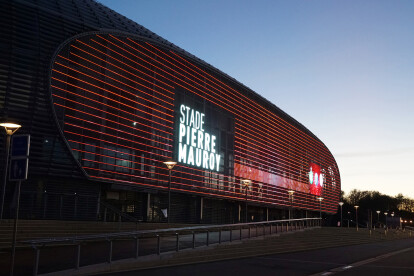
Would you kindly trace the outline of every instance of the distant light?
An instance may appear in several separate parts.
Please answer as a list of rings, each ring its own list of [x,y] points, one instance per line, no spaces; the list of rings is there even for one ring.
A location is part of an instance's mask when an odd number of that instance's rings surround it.
[[[137,122],[133,122],[133,126],[136,126]]]

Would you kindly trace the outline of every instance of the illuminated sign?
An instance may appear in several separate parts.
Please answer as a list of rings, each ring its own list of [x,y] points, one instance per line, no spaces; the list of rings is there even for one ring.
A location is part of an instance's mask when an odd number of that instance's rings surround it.
[[[205,114],[195,110],[188,106],[181,104],[180,107],[179,133],[178,150],[178,162],[206,169],[219,171],[221,155],[216,150],[217,139],[216,136],[209,133],[204,129],[205,119],[206,119]]]
[[[316,195],[320,196],[322,191],[322,188],[324,184],[325,178],[324,179],[324,174],[321,173],[321,169],[320,166],[313,163],[310,163],[309,179],[310,189],[310,193]]]

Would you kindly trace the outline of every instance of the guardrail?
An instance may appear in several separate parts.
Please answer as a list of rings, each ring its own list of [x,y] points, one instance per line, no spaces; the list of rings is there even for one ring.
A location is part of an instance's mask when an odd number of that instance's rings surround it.
[[[124,244],[133,241],[133,249],[127,257],[125,256],[121,259],[132,258],[138,259],[140,256],[155,254],[159,255],[165,252],[179,251],[185,248],[194,248],[202,246],[208,246],[214,243],[218,244],[262,236],[308,228],[321,226],[321,222],[320,218],[305,218],[301,219],[293,219],[246,223],[202,226],[149,230],[140,230],[129,232],[125,232],[57,238],[40,239],[23,241],[19,243],[29,245],[35,250],[35,255],[33,267],[33,275],[37,275],[39,270],[40,255],[40,251],[51,245],[73,248],[75,246],[75,251],[72,270],[81,268],[81,255],[82,247],[92,242],[107,242],[106,262],[110,263],[114,260],[113,249],[115,241],[122,241]],[[146,242],[140,245],[142,241]],[[103,263],[97,262],[93,264]],[[163,242],[165,245],[163,249]]]

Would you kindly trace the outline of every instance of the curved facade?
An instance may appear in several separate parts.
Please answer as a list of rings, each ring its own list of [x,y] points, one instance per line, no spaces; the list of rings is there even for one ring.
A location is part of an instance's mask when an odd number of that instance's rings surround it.
[[[3,5],[2,13],[11,18],[9,26],[12,31],[36,22],[31,33],[23,34],[5,30],[6,36],[1,45],[9,50],[1,58],[5,88],[0,96],[4,107],[1,119],[18,121],[23,127],[20,133],[31,133],[33,143],[31,152],[29,179],[23,187],[23,194],[34,218],[92,219],[103,217],[102,204],[120,209],[142,220],[151,221],[164,220],[162,210],[166,208],[166,192],[168,188],[168,170],[162,162],[169,158],[178,161],[171,179],[172,202],[171,215],[174,221],[201,222],[232,222],[243,221],[248,201],[249,220],[273,219],[286,217],[286,209],[293,208],[298,216],[309,216],[321,210],[328,213],[336,212],[340,191],[339,171],[333,156],[322,142],[306,128],[264,98],[218,70],[109,9],[92,1],[58,1],[52,4],[48,2],[15,1]],[[251,181],[247,186],[241,183],[245,178]],[[293,198],[289,198],[289,190],[295,191]],[[321,205],[317,197],[324,197]],[[8,196],[14,192],[8,187]]]

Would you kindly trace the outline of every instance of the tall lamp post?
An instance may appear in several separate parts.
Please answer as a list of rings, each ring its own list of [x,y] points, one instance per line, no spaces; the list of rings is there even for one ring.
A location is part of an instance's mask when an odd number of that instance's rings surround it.
[[[167,218],[167,223],[170,223],[170,219],[171,199],[171,174],[172,170],[177,163],[177,162],[170,160],[163,162],[167,167],[169,171],[169,175],[168,196],[168,201]]]
[[[340,202],[338,203],[340,206],[340,210],[341,216],[340,216],[341,218],[340,223],[341,228],[342,226],[343,221],[342,212],[342,207],[344,204],[344,202]]]
[[[247,203],[248,189],[251,183],[251,180],[246,179],[242,179],[241,181],[244,187],[245,191],[245,221],[247,224],[248,220],[248,212],[247,205],[248,207]]]
[[[321,207],[321,203],[324,198],[323,197],[319,197],[316,199],[320,201],[320,213],[321,225],[322,227],[322,222]]]
[[[2,191],[2,198],[0,208],[0,220],[4,219],[3,218],[3,212],[4,206],[5,194],[7,179],[8,168],[9,158],[9,154],[11,137],[21,126],[21,125],[10,123],[4,122],[6,123],[0,123],[0,126],[5,128],[6,134],[6,153],[5,160],[4,173],[4,177]]]
[[[295,191],[293,190],[289,190],[287,191],[289,195],[290,208],[289,209],[289,221],[291,218],[291,213],[293,202],[293,196]]]
[[[380,210],[377,210],[376,212],[378,216],[377,221],[378,219],[378,225],[380,225],[380,221],[379,218],[380,214]]]
[[[357,211],[359,207],[360,206],[355,205],[354,207],[356,210],[356,230],[358,231],[359,230],[358,225],[358,215]]]
[[[393,218],[395,214],[394,213],[393,211],[391,214],[392,219],[391,223],[392,223],[391,227],[393,230],[394,226],[394,222]]]
[[[384,212],[385,218],[385,227],[387,227],[387,218],[388,212]]]

